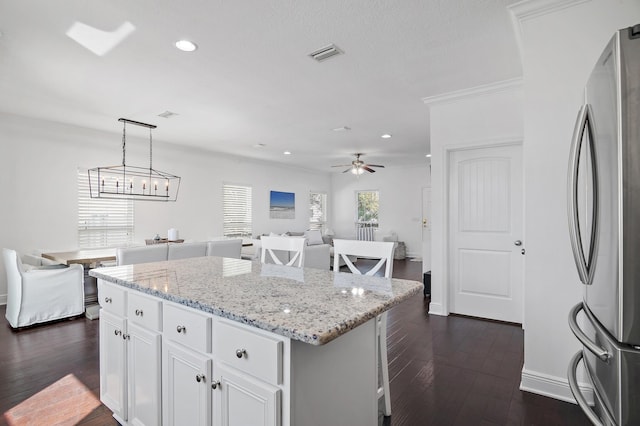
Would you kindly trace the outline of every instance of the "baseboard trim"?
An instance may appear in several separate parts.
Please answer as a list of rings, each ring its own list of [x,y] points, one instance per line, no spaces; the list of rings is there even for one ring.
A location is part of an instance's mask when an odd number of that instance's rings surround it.
[[[444,316],[445,316],[449,315],[444,310],[442,304],[438,303],[431,302],[429,305],[429,314]]]
[[[6,305],[7,301],[7,294],[4,294],[0,295],[0,305]]]
[[[520,390],[529,392],[556,399],[575,404],[576,402],[569,387],[568,380],[562,377],[552,376],[541,373],[523,369],[521,375],[521,379]],[[594,398],[593,389],[587,384],[583,383],[579,383],[580,390],[589,404],[593,404]]]

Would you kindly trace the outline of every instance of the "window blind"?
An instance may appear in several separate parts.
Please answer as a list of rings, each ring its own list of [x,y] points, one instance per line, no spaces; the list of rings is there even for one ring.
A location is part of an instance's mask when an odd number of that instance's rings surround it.
[[[78,244],[79,248],[123,247],[132,244],[134,231],[134,205],[133,200],[107,199],[90,198],[87,170],[78,169]]]
[[[325,229],[327,220],[327,194],[318,192],[310,192],[310,201],[309,205],[310,211],[310,222],[309,229],[315,230],[319,230],[323,231]]]
[[[246,237],[252,235],[252,188],[248,186],[229,184],[223,184],[223,232],[224,236],[235,237]]]

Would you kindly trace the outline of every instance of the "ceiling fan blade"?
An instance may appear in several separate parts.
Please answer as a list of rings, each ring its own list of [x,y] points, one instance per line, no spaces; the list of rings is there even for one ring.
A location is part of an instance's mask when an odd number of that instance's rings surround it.
[[[383,168],[386,166],[382,165],[366,164],[366,166],[371,167],[378,167]]]
[[[334,166],[330,166],[333,167],[351,167],[351,165],[332,165]]]
[[[363,165],[361,168],[371,173],[375,173],[375,170],[374,170],[370,168],[366,166],[368,165]]]
[[[352,170],[351,166],[350,168],[347,169],[342,172],[342,173],[346,173]]]

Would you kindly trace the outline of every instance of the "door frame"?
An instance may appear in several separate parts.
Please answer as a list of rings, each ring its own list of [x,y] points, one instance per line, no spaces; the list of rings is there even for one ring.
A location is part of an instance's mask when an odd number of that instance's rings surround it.
[[[510,146],[520,146],[524,165],[524,147],[523,140],[519,138],[492,138],[492,139],[462,144],[452,144],[443,146],[443,187],[442,225],[441,234],[443,243],[441,271],[442,281],[441,307],[440,312],[432,312],[446,316],[450,315],[451,291],[452,291],[449,279],[451,263],[450,254],[451,245],[450,242],[450,208],[451,172],[450,165],[452,154],[455,152],[475,149],[492,148]],[[525,232],[526,226],[525,203],[526,205],[525,176],[523,172],[522,181],[522,201],[523,205],[522,214],[522,231],[523,241],[527,241]],[[522,315],[524,319],[525,281],[526,257],[523,261],[522,274]],[[430,313],[433,311],[430,305]]]

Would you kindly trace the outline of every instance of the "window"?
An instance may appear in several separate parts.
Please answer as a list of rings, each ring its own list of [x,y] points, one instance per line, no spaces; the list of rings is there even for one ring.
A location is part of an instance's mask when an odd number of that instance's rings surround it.
[[[78,245],[80,249],[106,247],[122,247],[130,245],[133,241],[134,231],[134,205],[133,200],[108,199],[90,198],[87,170],[78,169]]]
[[[310,192],[309,209],[310,207],[310,222],[309,229],[313,230],[317,230],[324,231],[326,227],[327,217],[327,194],[318,192]]]
[[[369,226],[376,227],[378,226],[379,198],[379,191],[356,191],[356,202],[357,209],[356,216],[356,222],[359,224],[365,224]]]
[[[246,237],[252,235],[252,188],[249,186],[245,186],[229,184],[223,184],[223,235],[231,237]]]

